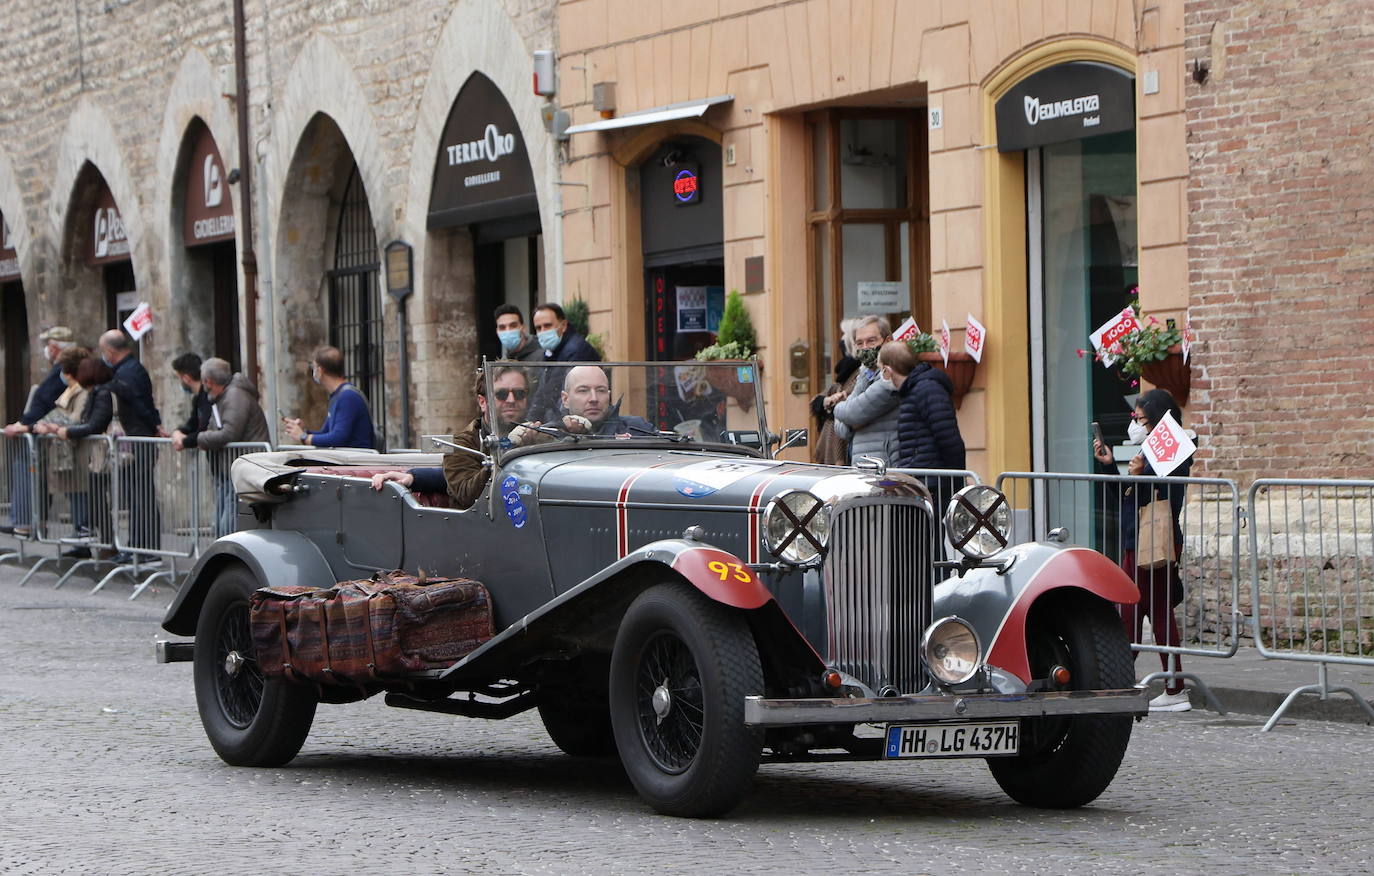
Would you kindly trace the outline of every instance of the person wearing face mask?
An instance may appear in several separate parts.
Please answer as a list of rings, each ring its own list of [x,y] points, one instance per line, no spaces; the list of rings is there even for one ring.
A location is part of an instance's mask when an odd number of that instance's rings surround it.
[[[78,422],[48,430],[59,439],[72,442],[77,460],[89,471],[89,490],[73,509],[74,522],[78,513],[85,517],[87,529],[93,534],[98,528],[107,544],[113,540],[112,521],[108,502],[110,473],[108,453],[99,459],[80,451],[82,439],[108,432],[114,417],[113,371],[97,355],[89,354],[80,359],[68,380],[85,392],[86,396]],[[78,547],[73,555],[80,557],[89,556],[89,549],[82,551]]]
[[[556,362],[601,361],[600,354],[578,333],[570,328],[563,309],[559,304],[545,302],[538,305],[531,316],[536,338],[543,351],[543,358],[537,361]],[[538,372],[538,383],[529,410],[534,419],[550,422],[561,418],[563,411],[561,404],[561,392],[567,373],[567,368],[545,368]]]
[[[375,446],[373,423],[366,397],[344,375],[344,360],[342,352],[336,347],[326,346],[318,349],[312,358],[310,368],[312,380],[323,387],[329,394],[329,403],[326,417],[321,429],[314,431],[305,430],[299,418],[283,418],[286,433],[295,442],[318,447],[339,447],[371,449]]]
[[[897,466],[904,468],[962,470],[966,468],[966,454],[952,398],[953,386],[948,374],[928,363],[919,361],[903,342],[895,342],[884,347],[883,362],[901,362],[901,367],[890,368],[901,399],[899,411]],[[931,476],[925,480],[934,498],[937,515],[942,515],[954,493],[963,486],[962,478]],[[897,383],[899,372],[906,370],[906,376]]]
[[[1119,491],[1121,567],[1135,582],[1141,595],[1137,604],[1121,605],[1123,623],[1133,642],[1142,642],[1143,618],[1149,616],[1155,643],[1173,647],[1181,645],[1174,609],[1183,602],[1183,586],[1176,561],[1149,568],[1139,567],[1136,562],[1140,518],[1143,508],[1155,502],[1168,502],[1173,523],[1174,557],[1182,556],[1183,540],[1180,517],[1186,496],[1186,484],[1128,483],[1110,485]],[[1167,390],[1153,389],[1138,397],[1128,429],[1131,443],[1142,443],[1167,412],[1176,420],[1182,422],[1182,411]],[[1168,680],[1164,692],[1150,701],[1150,711],[1188,711],[1192,706],[1181,679]],[[1108,474],[1118,474],[1111,449],[1094,438],[1093,452],[1099,471]],[[1152,476],[1144,452],[1132,457],[1126,473],[1131,477]],[[1182,671],[1179,655],[1159,653],[1163,671]],[[1193,460],[1191,456],[1169,474],[1168,478],[1188,477]]]
[[[187,351],[173,360],[172,367],[184,393],[191,396],[191,407],[188,417],[184,423],[173,431],[171,435],[173,448],[178,451],[196,447],[196,435],[205,428],[210,418],[212,405],[200,378],[202,363],[201,357],[194,353]]]
[[[45,461],[46,475],[50,494],[64,493],[66,497],[74,532],[72,537],[63,541],[79,545],[61,553],[65,557],[84,559],[91,557],[89,548],[79,543],[91,537],[89,497],[82,471],[89,458],[86,447],[62,442],[49,448]],[[57,360],[59,375],[65,388],[50,411],[31,429],[35,435],[57,435],[61,427],[78,423],[86,406],[88,391],[75,380],[80,363],[92,355],[91,350],[80,347],[71,347],[62,351]]]
[[[854,331],[856,355],[861,365],[851,393],[833,407],[836,436],[849,443],[851,461],[857,461],[866,456],[881,460],[885,464],[890,464],[897,450],[898,416],[899,399],[896,386],[887,378],[878,361],[880,351],[886,341],[890,341],[891,333],[887,321],[874,315],[861,319]],[[899,343],[900,347],[905,350],[907,345]]]
[[[849,465],[849,447],[836,435],[833,408],[849,396],[859,375],[860,364],[853,354],[853,331],[855,320],[845,320],[840,323],[841,336],[834,372],[835,381],[825,391],[812,399],[811,410],[817,424],[817,436],[813,444],[815,461],[821,464],[836,465]]]
[[[58,358],[62,351],[75,346],[71,330],[64,326],[54,326],[38,334],[38,339],[43,345],[43,356],[52,366],[43,380],[31,390],[29,401],[19,419],[3,428],[4,437],[13,437],[30,432],[37,423],[52,410],[57,400],[65,390]],[[27,463],[22,454],[14,454],[11,462],[10,481],[14,498],[8,525],[0,526],[0,532],[18,534],[26,537],[31,531],[30,483]]]
[[[501,358],[522,361],[543,361],[546,353],[538,340],[527,333],[521,309],[514,304],[504,304],[496,308],[494,313],[497,335],[501,345]]]
[[[231,442],[266,442],[270,440],[269,428],[260,404],[256,386],[243,373],[233,373],[229,362],[220,358],[210,358],[202,364],[200,378],[211,405],[211,415],[205,429],[196,435],[196,446],[210,455],[210,469],[216,496],[216,538],[234,530],[235,496],[226,461],[218,452]]]

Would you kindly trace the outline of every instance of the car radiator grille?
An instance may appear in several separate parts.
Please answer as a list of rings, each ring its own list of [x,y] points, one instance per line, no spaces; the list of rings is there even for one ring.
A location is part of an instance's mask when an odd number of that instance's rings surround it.
[[[888,687],[906,695],[923,690],[931,680],[919,654],[920,639],[931,620],[931,517],[923,507],[914,504],[876,503],[845,507],[833,520],[829,551],[823,568],[828,622],[828,662],[835,668],[856,678],[879,693]]]

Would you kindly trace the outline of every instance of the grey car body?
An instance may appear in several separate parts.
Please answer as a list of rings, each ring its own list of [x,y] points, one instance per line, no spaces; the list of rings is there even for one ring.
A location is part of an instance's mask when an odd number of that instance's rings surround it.
[[[774,459],[763,449],[663,435],[601,441],[562,441],[511,450],[490,442],[492,474],[486,493],[468,510],[431,507],[394,482],[376,492],[365,476],[389,462],[383,457],[332,458],[326,466],[305,456],[256,504],[241,503],[241,519],[251,525],[219,540],[200,559],[163,620],[168,632],[193,636],[218,579],[236,568],[260,583],[326,585],[396,568],[482,581],[490,589],[497,637],[444,670],[420,674],[403,685],[379,684],[363,694],[386,693],[389,705],[499,718],[537,705],[556,742],[571,753],[595,753],[560,722],[560,710],[613,736],[637,788],[656,809],[686,816],[728,810],[746,786],[713,795],[687,783],[708,756],[713,732],[745,738],[729,752],[757,750],[752,763],[737,767],[751,776],[760,759],[881,758],[883,743],[856,730],[868,725],[1001,719],[1065,733],[1144,712],[1144,698],[1119,676],[1107,687],[1097,682],[1072,629],[1039,642],[1032,630],[1060,623],[1066,606],[1105,618],[1110,601],[1129,601],[1124,575],[1099,553],[1051,544],[1016,545],[989,563],[970,563],[943,582],[941,520],[919,473],[836,467]],[[636,768],[625,748],[665,719],[646,711],[615,724],[617,703],[633,701],[632,689],[617,695],[615,678],[636,671],[626,630],[647,625],[646,642],[659,643],[648,620],[657,597],[697,614],[736,631],[727,662],[757,660],[759,678],[729,692],[723,731],[707,720],[698,734],[703,751],[682,770],[654,755]],[[769,551],[768,515],[776,500],[801,491],[823,502],[830,522],[825,552],[810,563],[785,562]],[[980,667],[968,680],[947,685],[932,677],[921,641],[936,620],[955,616],[977,636]],[[710,687],[710,656],[689,629],[674,632],[685,651],[692,697]],[[1027,787],[1043,780],[1038,772],[1007,791],[1022,802],[1076,806],[1096,796],[1112,776],[1095,779],[1073,799],[1042,799]],[[1074,667],[1074,682],[1054,686],[1043,675],[1062,664]],[[348,701],[361,693],[313,691],[323,701]],[[1000,759],[1002,771],[1011,771],[1023,755]]]

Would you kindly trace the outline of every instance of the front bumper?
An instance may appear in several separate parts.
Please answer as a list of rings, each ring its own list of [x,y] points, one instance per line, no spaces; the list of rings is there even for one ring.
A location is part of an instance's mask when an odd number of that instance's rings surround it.
[[[1015,694],[942,694],[879,698],[817,698],[771,699],[753,696],[745,698],[744,724],[752,726],[773,726],[864,723],[881,724],[917,721],[966,721],[990,719],[1101,714],[1143,715],[1148,712],[1149,696],[1142,688],[1112,690],[1039,692]]]

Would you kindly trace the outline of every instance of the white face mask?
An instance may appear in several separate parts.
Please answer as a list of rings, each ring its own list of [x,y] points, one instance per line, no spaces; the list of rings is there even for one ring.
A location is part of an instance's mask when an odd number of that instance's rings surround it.
[[[1132,419],[1128,426],[1128,437],[1129,443],[1136,444],[1142,444],[1150,431],[1143,425]]]

